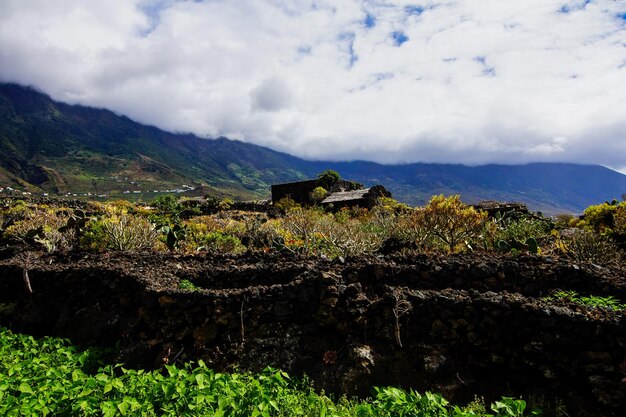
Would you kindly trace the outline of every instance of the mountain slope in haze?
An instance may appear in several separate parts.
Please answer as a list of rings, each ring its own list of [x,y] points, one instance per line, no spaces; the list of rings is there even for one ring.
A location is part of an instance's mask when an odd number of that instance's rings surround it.
[[[342,176],[368,185],[383,184],[400,200],[413,205],[422,204],[434,194],[460,194],[465,202],[473,202],[486,199],[526,202],[533,210],[541,210],[547,213],[579,212],[589,205],[616,198],[626,192],[626,176],[601,166],[571,164],[541,163],[522,165],[487,165],[475,167],[446,164],[428,164],[384,165],[368,162],[319,162],[307,161],[262,147],[226,139],[201,139],[193,135],[172,134],[154,127],[142,125],[110,111],[60,103],[31,89],[12,84],[0,84],[0,185],[20,185],[27,188],[52,192],[91,192],[96,193],[177,188],[183,184],[196,185],[205,184],[210,192],[223,196],[244,199],[268,197],[270,184],[309,178],[326,169],[336,169]]]
[[[474,167],[448,164],[414,164],[387,166],[365,162],[351,162],[353,163],[323,164],[317,169],[332,167],[346,177],[359,181],[385,184],[395,196],[402,196],[402,200],[412,205],[422,204],[434,194],[460,194],[465,202],[477,202],[483,200],[514,201],[524,202],[532,209],[551,214],[563,212],[579,213],[590,205],[617,198],[626,192],[626,175],[598,165],[585,165],[566,163],[533,163],[522,165],[486,165]]]

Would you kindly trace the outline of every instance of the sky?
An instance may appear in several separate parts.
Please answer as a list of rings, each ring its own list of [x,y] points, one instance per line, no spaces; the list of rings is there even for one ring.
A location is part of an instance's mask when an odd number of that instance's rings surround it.
[[[441,1],[317,0],[203,0],[0,0],[0,81],[30,85],[63,102],[107,108],[141,122],[175,132],[190,132],[205,138],[225,136],[311,159],[338,160],[368,160],[383,163],[430,162],[476,164],[555,161],[601,164],[626,173],[626,0],[447,0]]]

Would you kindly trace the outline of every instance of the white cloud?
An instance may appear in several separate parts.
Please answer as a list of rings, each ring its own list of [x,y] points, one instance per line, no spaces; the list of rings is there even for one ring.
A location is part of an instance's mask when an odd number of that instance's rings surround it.
[[[61,100],[112,109],[137,120],[175,131],[190,131],[202,136],[230,136],[310,158],[339,159],[367,159],[382,162],[460,162],[467,163],[543,161],[552,160],[597,163],[622,168],[626,162],[626,3],[607,0],[515,0],[369,1],[329,0],[307,1],[251,0],[227,1],[121,0],[102,2],[78,0],[0,0],[0,80],[33,85]]]

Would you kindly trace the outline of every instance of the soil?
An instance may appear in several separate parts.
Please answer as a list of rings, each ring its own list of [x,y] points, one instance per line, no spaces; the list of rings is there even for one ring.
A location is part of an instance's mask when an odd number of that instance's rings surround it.
[[[313,259],[271,253],[236,256],[187,256],[164,253],[69,253],[39,254],[25,263],[34,293],[26,294],[22,279],[25,247],[0,247],[0,325],[26,333],[67,337],[82,345],[117,346],[115,359],[133,367],[157,368],[169,363],[201,359],[217,370],[258,370],[271,365],[295,375],[308,375],[316,388],[339,394],[369,396],[373,386],[392,385],[441,392],[453,401],[466,402],[478,395],[489,401],[504,395],[520,397],[549,406],[562,402],[570,416],[622,416],[626,405],[626,319],[622,312],[543,299],[556,289],[573,290],[583,295],[611,296],[626,302],[626,274],[625,270],[578,264],[554,257],[527,255],[478,254],[402,257],[363,257],[344,260]],[[182,280],[190,281],[196,289],[179,289]]]

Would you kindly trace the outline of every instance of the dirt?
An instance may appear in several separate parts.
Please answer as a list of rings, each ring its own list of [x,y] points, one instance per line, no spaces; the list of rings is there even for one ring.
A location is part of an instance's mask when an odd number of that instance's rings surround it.
[[[116,360],[135,367],[156,368],[168,363],[202,359],[217,370],[241,369],[256,371],[270,365],[297,375],[308,374],[316,388],[339,394],[368,396],[373,385],[393,385],[441,392],[454,401],[470,401],[476,394],[490,400],[505,394],[548,403],[563,402],[571,416],[622,416],[626,403],[626,320],[622,312],[543,299],[556,289],[574,290],[583,295],[611,296],[626,302],[626,274],[623,270],[575,264],[563,259],[530,255],[514,257],[499,254],[399,257],[367,257],[344,260],[311,259],[277,254],[248,254],[240,256],[188,256],[158,253],[92,253],[40,254],[27,265],[34,294],[28,296],[22,283],[23,247],[0,247],[0,325],[33,334],[62,336],[84,345],[117,346]],[[193,283],[195,290],[179,290],[181,279]]]

